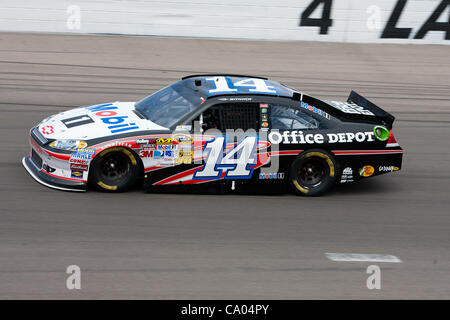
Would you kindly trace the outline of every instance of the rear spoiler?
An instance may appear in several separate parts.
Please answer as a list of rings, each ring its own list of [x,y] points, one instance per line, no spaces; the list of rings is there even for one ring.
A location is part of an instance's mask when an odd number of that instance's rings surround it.
[[[391,129],[395,118],[394,116],[388,113],[354,91],[351,91],[346,103],[342,102],[327,101],[323,101],[313,97],[303,94],[301,98],[301,101],[323,110],[331,115],[343,120],[354,121],[358,120],[359,121],[380,123]]]
[[[351,92],[347,100],[347,102],[356,104],[372,112],[377,118],[381,120],[387,124],[392,125],[395,119],[395,117],[374,104],[354,91],[351,91]]]

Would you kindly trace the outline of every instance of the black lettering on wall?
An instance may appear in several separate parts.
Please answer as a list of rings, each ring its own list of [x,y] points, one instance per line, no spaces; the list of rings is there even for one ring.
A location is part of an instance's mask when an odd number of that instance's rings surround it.
[[[390,17],[380,38],[388,38],[405,39],[409,38],[412,28],[397,28],[396,26],[406,4],[408,0],[398,0]]]
[[[320,27],[320,34],[328,34],[328,30],[332,23],[332,19],[329,17],[331,16],[332,0],[313,0],[307,8],[302,13],[299,26],[313,26]],[[311,14],[322,4],[323,4],[322,14],[322,18],[310,18]]]
[[[426,34],[430,31],[445,31],[445,40],[450,40],[450,14],[449,12],[448,22],[436,22],[442,14],[446,8],[450,6],[450,0],[443,0],[438,6],[428,19],[422,26],[413,39],[423,39]]]

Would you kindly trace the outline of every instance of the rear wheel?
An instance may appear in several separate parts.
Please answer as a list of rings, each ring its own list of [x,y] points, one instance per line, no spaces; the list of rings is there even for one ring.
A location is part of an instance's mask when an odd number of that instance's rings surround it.
[[[103,150],[94,160],[91,166],[89,180],[98,190],[109,192],[121,192],[127,190],[135,183],[137,175],[139,171],[139,167],[137,159],[133,152],[127,149],[119,147],[115,147],[109,149]]]
[[[305,196],[317,196],[321,195],[330,189],[334,185],[336,178],[336,163],[334,157],[329,153],[323,150],[317,149],[313,149],[304,152],[292,163],[289,174],[291,185],[297,194]]]

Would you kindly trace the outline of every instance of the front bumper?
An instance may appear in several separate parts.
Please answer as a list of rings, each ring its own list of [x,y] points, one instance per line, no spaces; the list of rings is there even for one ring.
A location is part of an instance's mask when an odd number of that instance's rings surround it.
[[[22,163],[25,168],[36,181],[48,187],[60,190],[69,191],[86,191],[87,179],[87,171],[79,171],[81,174],[76,177],[71,176],[70,154],[59,154],[48,150],[47,145],[49,141],[39,134],[35,128],[30,129],[30,144],[31,150],[28,156],[27,156],[22,159]]]
[[[40,169],[30,156],[27,156],[22,159],[22,163],[25,168],[34,179],[38,182],[45,186],[56,189],[66,191],[86,191],[86,183],[80,181],[76,181],[68,180],[49,175],[44,171]]]

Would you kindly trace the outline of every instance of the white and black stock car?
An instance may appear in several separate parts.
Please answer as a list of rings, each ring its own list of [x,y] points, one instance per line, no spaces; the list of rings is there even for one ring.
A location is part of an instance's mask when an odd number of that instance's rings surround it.
[[[323,101],[262,77],[231,75],[192,75],[184,78],[137,102],[115,102],[76,108],[47,118],[30,131],[31,153],[22,160],[26,169],[38,182],[49,187],[64,190],[85,191],[88,184],[104,191],[125,191],[141,178],[147,191],[169,190],[173,191],[206,190],[215,192],[265,190],[285,190],[290,187],[299,195],[321,195],[336,183],[346,183],[401,169],[403,151],[392,134],[393,116],[352,91],[347,102]]]

